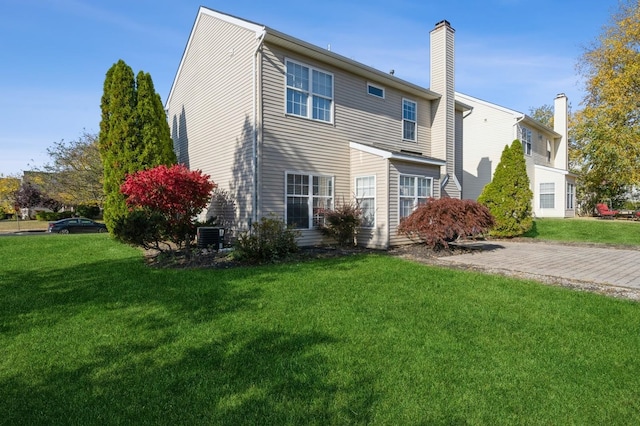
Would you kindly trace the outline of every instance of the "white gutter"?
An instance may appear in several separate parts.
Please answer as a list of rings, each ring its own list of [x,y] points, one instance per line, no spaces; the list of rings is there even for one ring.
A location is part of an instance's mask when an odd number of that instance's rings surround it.
[[[257,163],[257,147],[258,131],[257,118],[258,114],[257,109],[257,86],[258,84],[257,69],[258,54],[262,46],[266,32],[264,26],[261,33],[258,36],[258,42],[253,57],[252,73],[253,83],[253,95],[252,99],[253,105],[253,123],[252,158],[252,178],[253,182],[252,189],[252,213],[251,217],[252,223],[257,222],[258,218],[257,205],[258,189],[257,174],[258,176]]]

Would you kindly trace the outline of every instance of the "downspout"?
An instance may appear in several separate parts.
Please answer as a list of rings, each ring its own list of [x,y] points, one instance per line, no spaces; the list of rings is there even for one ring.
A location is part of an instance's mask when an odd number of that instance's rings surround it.
[[[521,122],[525,119],[525,115],[521,115],[523,116],[518,117],[514,125],[516,128],[516,134],[514,139],[518,139],[518,133],[517,128],[520,122]]]
[[[258,83],[257,68],[258,55],[262,46],[266,32],[265,26],[262,30],[258,37],[258,42],[253,57],[252,73],[253,83],[253,92],[252,101],[253,114],[252,163],[252,178],[253,182],[252,189],[252,214],[250,218],[249,229],[258,219],[258,215],[257,211],[258,203],[257,199],[258,195],[258,180],[257,157],[258,127],[257,121],[258,111],[257,94],[258,90],[257,87]]]

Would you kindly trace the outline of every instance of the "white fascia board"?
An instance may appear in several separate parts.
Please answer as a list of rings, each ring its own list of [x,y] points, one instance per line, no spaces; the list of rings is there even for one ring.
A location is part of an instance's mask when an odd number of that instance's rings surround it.
[[[266,27],[258,24],[225,14],[203,6],[200,7],[194,23],[185,48],[177,71],[170,89],[170,92],[164,106],[165,111],[168,109],[173,93],[174,88],[180,74],[186,57],[189,50],[197,27],[202,16],[206,15],[240,27],[256,33],[256,39],[260,39],[266,33]]]
[[[213,17],[223,21],[240,27],[256,33],[256,38],[259,38],[265,31],[265,26],[230,15],[202,6],[200,6],[198,14],[198,20],[201,15],[205,15]]]
[[[458,92],[455,92],[455,99],[460,101],[464,103],[471,103],[469,104],[477,103],[484,106],[488,107],[493,108],[511,115],[518,117],[524,116],[525,114],[502,106],[477,98]]]
[[[361,144],[354,142],[350,142],[350,148],[356,149],[385,159],[398,160],[422,164],[441,166],[445,166],[447,162],[443,160],[424,158],[418,158],[416,157],[393,152]]]
[[[554,168],[546,166],[540,165],[534,165],[534,169],[539,169],[546,172],[554,173],[563,175],[576,176],[578,176],[574,174],[569,171],[564,169]]]

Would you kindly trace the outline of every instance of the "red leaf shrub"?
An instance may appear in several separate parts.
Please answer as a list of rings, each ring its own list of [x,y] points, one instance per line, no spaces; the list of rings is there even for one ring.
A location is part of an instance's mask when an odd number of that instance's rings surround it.
[[[434,199],[430,198],[426,204],[421,205],[409,216],[402,221],[398,228],[398,233],[413,239],[417,239],[423,242],[432,249],[438,246],[448,248],[448,243],[462,237],[471,237],[488,232],[494,224],[494,219],[487,207],[471,200],[463,200],[451,198]]]
[[[121,186],[121,192],[127,197],[126,202],[130,209],[147,211],[149,218],[153,217],[157,228],[155,239],[161,236],[181,247],[184,243],[188,244],[195,233],[193,218],[205,208],[210,200],[211,192],[217,185],[209,180],[210,176],[204,174],[199,170],[192,171],[180,164],[169,167],[162,165],[128,175],[125,181]],[[157,223],[161,217],[162,227]]]
[[[320,229],[323,234],[332,238],[341,246],[345,247],[357,245],[356,237],[357,231],[362,222],[362,211],[356,203],[349,203],[344,201],[333,209],[323,209],[322,213],[324,216],[324,223],[320,225]]]

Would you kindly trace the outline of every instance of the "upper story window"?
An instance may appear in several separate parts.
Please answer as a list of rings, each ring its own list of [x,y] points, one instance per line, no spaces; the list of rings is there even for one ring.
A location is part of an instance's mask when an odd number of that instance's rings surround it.
[[[532,151],[532,134],[531,130],[525,127],[519,126],[519,138],[523,146],[523,150],[526,155],[531,155]]]
[[[332,122],[333,98],[333,75],[311,67],[290,60],[286,60],[286,113],[321,121]]]
[[[432,187],[433,182],[432,178],[416,176],[400,175],[399,178],[399,217],[402,219],[410,215],[418,205],[426,203],[429,197],[431,197],[433,192]]]
[[[384,99],[385,97],[385,92],[384,88],[377,86],[374,85],[370,83],[367,83],[367,93],[370,95]]]
[[[403,120],[403,140],[416,141],[417,127],[417,103],[413,101],[407,99],[403,99],[403,108],[402,112]]]

